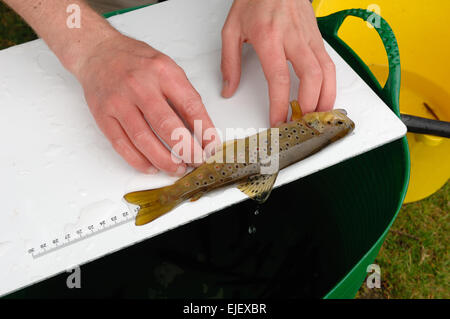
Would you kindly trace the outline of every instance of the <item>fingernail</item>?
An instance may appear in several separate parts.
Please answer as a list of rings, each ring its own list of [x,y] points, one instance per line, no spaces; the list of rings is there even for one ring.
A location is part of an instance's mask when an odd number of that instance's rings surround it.
[[[222,96],[226,97],[225,96],[225,93],[229,86],[229,82],[228,80],[224,80],[223,83],[222,94],[221,92]]]
[[[152,166],[153,167],[150,167],[147,171],[147,173],[152,175],[157,173],[158,172],[158,168],[157,170],[156,168]]]
[[[274,127],[278,127],[284,123],[281,121],[280,121],[276,123]]]
[[[184,166],[179,166],[177,169],[175,174],[178,175],[183,175],[185,173],[186,169]]]

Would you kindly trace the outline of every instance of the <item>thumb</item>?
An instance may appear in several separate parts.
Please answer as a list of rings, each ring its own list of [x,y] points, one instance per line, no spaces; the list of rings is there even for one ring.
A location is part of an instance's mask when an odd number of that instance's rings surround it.
[[[239,84],[241,75],[241,62],[242,42],[240,38],[240,32],[237,30],[224,29],[222,32],[222,49],[221,68],[223,81],[222,96],[228,98],[232,96],[235,92]]]

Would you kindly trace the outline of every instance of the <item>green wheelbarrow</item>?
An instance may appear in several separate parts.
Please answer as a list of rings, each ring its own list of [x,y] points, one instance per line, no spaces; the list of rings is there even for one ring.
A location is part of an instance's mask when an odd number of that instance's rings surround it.
[[[354,298],[380,249],[383,242],[399,211],[405,197],[409,181],[410,161],[408,145],[406,137],[401,139],[325,170],[317,174],[317,181],[322,180],[330,190],[328,199],[337,205],[333,208],[336,213],[342,216],[340,227],[346,254],[342,256],[342,262],[347,263],[348,273],[326,294],[325,298]],[[352,9],[338,12],[325,17],[318,18],[319,27],[323,37],[346,61],[392,110],[396,115],[400,116],[399,104],[400,82],[400,60],[398,46],[393,31],[383,18],[373,19],[374,13],[361,9]],[[381,38],[388,56],[389,68],[389,76],[383,88],[370,70],[351,48],[344,43],[337,35],[339,28],[347,16],[353,16],[361,18],[369,22],[377,20],[381,22],[379,27],[375,28]]]

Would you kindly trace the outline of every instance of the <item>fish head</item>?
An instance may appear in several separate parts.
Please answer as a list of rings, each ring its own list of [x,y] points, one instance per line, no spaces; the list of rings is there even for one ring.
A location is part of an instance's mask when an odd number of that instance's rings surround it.
[[[331,111],[323,112],[314,112],[306,114],[301,119],[306,122],[307,125],[316,130],[320,133],[324,133],[331,130],[332,131],[341,132],[347,134],[353,131],[355,125],[353,121],[347,116],[347,112],[343,109],[336,109]]]

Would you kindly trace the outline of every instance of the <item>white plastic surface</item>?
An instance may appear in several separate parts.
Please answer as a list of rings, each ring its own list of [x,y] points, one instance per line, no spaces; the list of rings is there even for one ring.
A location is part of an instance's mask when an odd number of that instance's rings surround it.
[[[35,259],[26,251],[31,247],[37,247],[57,235],[67,233],[129,210],[121,197],[129,191],[171,184],[175,179],[160,173],[153,177],[138,173],[117,155],[97,127],[86,105],[80,85],[62,66],[43,41],[37,40],[0,51],[0,194],[1,198],[0,247],[0,296],[99,257],[206,215],[246,198],[244,194],[232,187],[207,194],[197,201],[185,203],[152,223],[139,227],[130,222],[93,237]],[[221,99],[220,49],[221,45],[220,32],[231,2],[220,0],[173,0],[111,18],[111,23],[124,33],[146,42],[172,57],[186,72],[190,80],[201,95],[215,125],[225,132],[226,127],[263,128],[269,125],[267,86],[258,59],[250,46],[244,47],[241,85],[232,99]],[[406,127],[340,57],[327,44],[327,49],[336,64],[338,90],[335,108],[345,108],[356,124],[354,133],[311,157],[284,169],[280,174],[276,183],[277,187],[399,138],[406,133]],[[292,72],[292,99],[296,96],[298,81]]]

